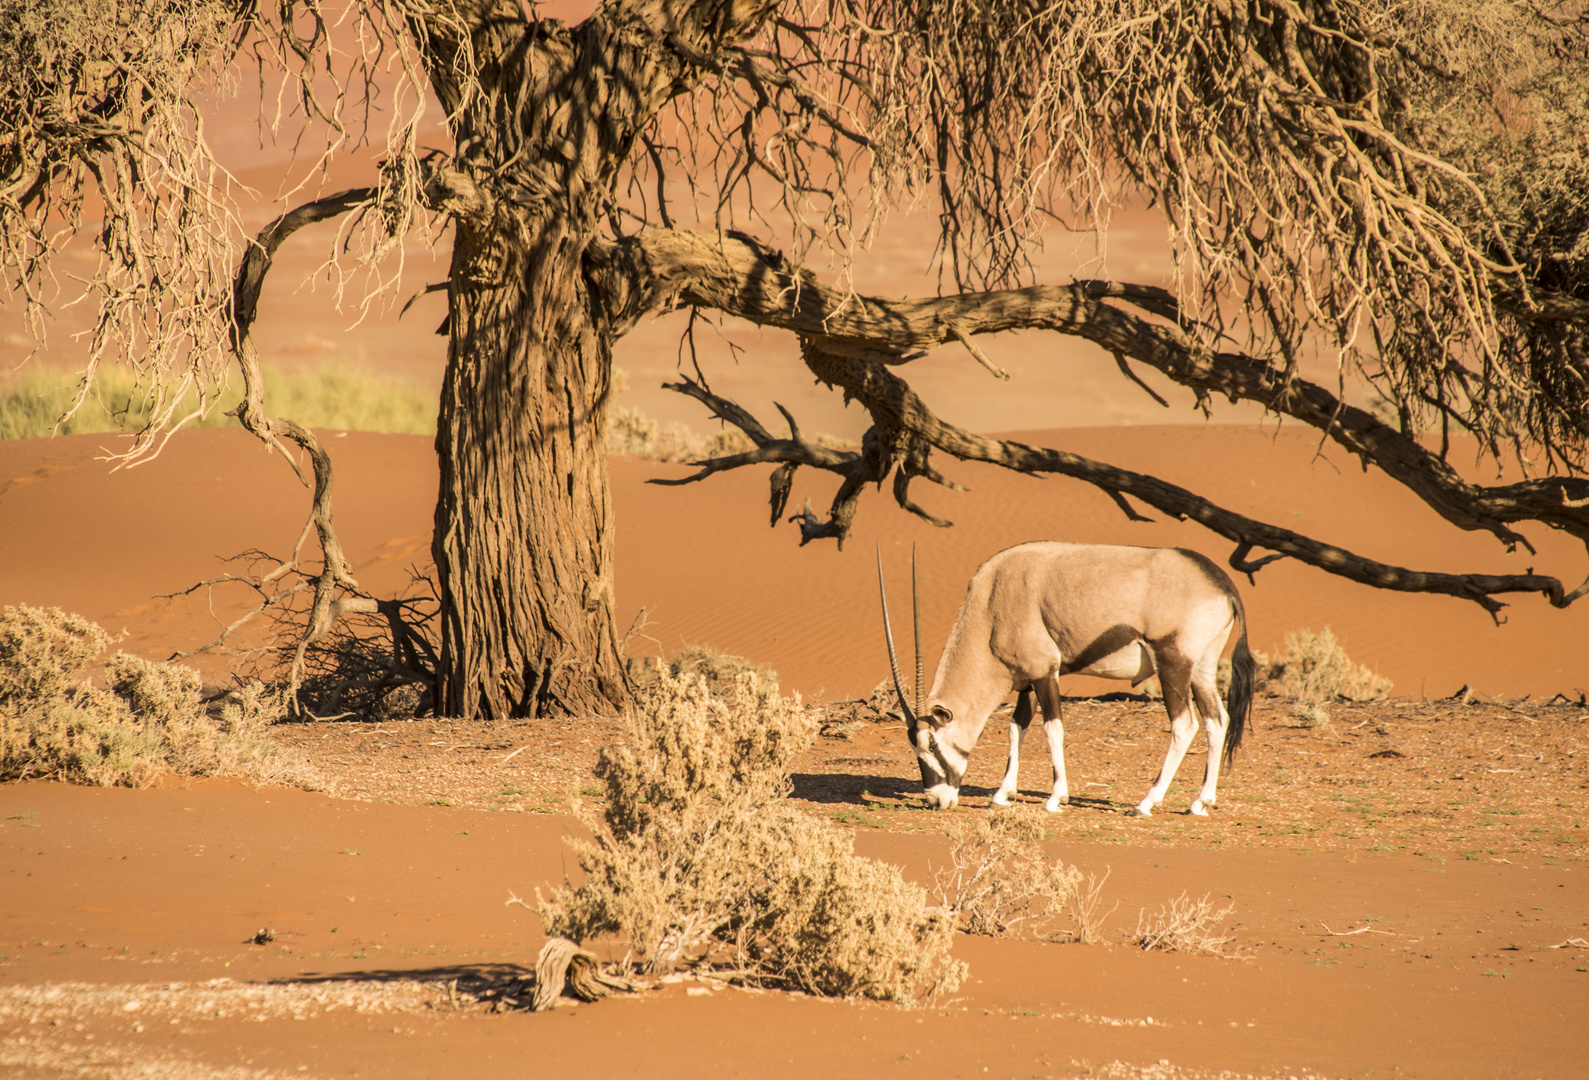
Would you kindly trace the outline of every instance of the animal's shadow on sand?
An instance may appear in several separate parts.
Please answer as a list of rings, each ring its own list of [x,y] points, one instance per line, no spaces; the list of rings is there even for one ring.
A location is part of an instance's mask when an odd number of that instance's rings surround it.
[[[853,773],[834,772],[830,773],[791,773],[792,797],[820,805],[853,806],[869,809],[907,809],[920,807],[924,801],[920,781],[895,777]],[[1068,806],[1072,809],[1117,814],[1129,808],[1106,797],[1072,794]],[[960,790],[962,802],[983,803],[990,799],[997,788],[966,784]],[[1049,797],[1050,791],[1035,789],[1018,789],[1015,798],[1016,803],[1041,805]]]

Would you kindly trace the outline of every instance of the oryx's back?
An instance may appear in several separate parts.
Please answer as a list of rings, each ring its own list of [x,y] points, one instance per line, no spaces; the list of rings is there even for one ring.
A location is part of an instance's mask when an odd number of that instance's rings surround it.
[[[1093,671],[1117,678],[1137,678],[1121,668],[1136,660],[1128,648],[1137,641],[1156,642],[1197,630],[1212,634],[1228,626],[1240,601],[1228,576],[1203,555],[1181,549],[1090,545],[1043,541],[1022,544],[997,553],[981,566],[970,583],[963,613],[968,637],[982,638],[999,659],[1018,668],[1027,667],[1024,655],[1045,639],[1058,646],[1065,672]]]

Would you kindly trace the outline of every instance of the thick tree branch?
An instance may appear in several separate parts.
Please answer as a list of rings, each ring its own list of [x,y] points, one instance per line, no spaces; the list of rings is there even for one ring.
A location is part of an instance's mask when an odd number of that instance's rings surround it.
[[[1194,390],[1257,399],[1321,428],[1342,444],[1379,465],[1463,528],[1485,528],[1513,544],[1523,539],[1504,523],[1535,519],[1589,541],[1589,510],[1575,503],[1589,495],[1589,481],[1558,477],[1493,488],[1470,486],[1442,461],[1407,437],[1301,380],[1280,383],[1259,362],[1236,354],[1201,354],[1177,328],[1157,325],[1103,302],[1105,295],[1162,304],[1148,288],[1097,283],[961,294],[933,299],[896,301],[836,293],[748,237],[655,231],[593,253],[592,261],[628,319],[654,308],[695,306],[715,309],[800,334],[807,364],[820,377],[869,409],[882,442],[911,437],[964,460],[981,460],[1032,474],[1053,472],[1084,480],[1116,496],[1128,494],[1177,518],[1191,518],[1238,544],[1234,566],[1249,573],[1263,563],[1245,560],[1251,548],[1260,546],[1376,588],[1449,594],[1474,601],[1494,614],[1503,606],[1492,596],[1512,592],[1540,592],[1559,607],[1584,594],[1589,583],[1570,594],[1555,577],[1540,575],[1437,574],[1388,566],[1298,534],[1235,514],[1175,485],[1059,451],[985,438],[942,422],[897,375],[865,354],[925,349],[958,337],[1019,328],[1045,328],[1078,335],[1155,366]]]

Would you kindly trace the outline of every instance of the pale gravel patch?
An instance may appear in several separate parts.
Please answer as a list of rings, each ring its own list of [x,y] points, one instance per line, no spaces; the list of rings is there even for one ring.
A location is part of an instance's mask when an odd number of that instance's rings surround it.
[[[337,1011],[366,1015],[417,1014],[472,1005],[476,1000],[444,982],[406,980],[311,983],[247,983],[226,979],[203,982],[132,985],[108,985],[73,982],[0,988],[0,1024],[23,1024],[0,1039],[0,1073],[6,1076],[98,1080],[300,1080],[308,1073],[213,1065],[121,1047],[109,1041],[79,1042],[71,1037],[89,1021],[121,1020],[141,1034],[144,1022],[169,1024],[234,1020],[263,1022],[274,1019],[306,1020]]]
[[[205,982],[132,985],[108,985],[74,982],[0,988],[0,1022],[24,1022],[30,1025],[77,1022],[107,1015],[130,1019],[191,1020],[243,1019],[260,1022],[272,1019],[307,1019],[339,1010],[374,1015],[427,1012],[473,1002],[473,998],[453,995],[447,982],[405,980],[304,983],[246,983],[224,978]]]
[[[86,1045],[61,1043],[58,1038],[27,1033],[0,1038],[0,1073],[19,1080],[182,1080],[304,1080],[308,1073],[257,1069],[243,1066],[217,1066],[168,1056],[152,1057],[145,1052],[134,1053],[119,1047],[101,1044]]]
[[[1077,1075],[1100,1080],[1330,1080],[1325,1074],[1306,1071],[1255,1074],[1229,1071],[1212,1072],[1182,1068],[1162,1059],[1159,1063],[1144,1066],[1117,1061],[1098,1065],[1082,1066],[1086,1071]]]

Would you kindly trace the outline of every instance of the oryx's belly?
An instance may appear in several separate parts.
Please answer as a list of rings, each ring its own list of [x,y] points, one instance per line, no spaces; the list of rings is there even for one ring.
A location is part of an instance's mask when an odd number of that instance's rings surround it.
[[[1067,665],[1062,669],[1065,674],[1082,674],[1137,683],[1155,674],[1155,665],[1151,654],[1144,642],[1137,640],[1100,658],[1083,660],[1085,666],[1073,667]]]

